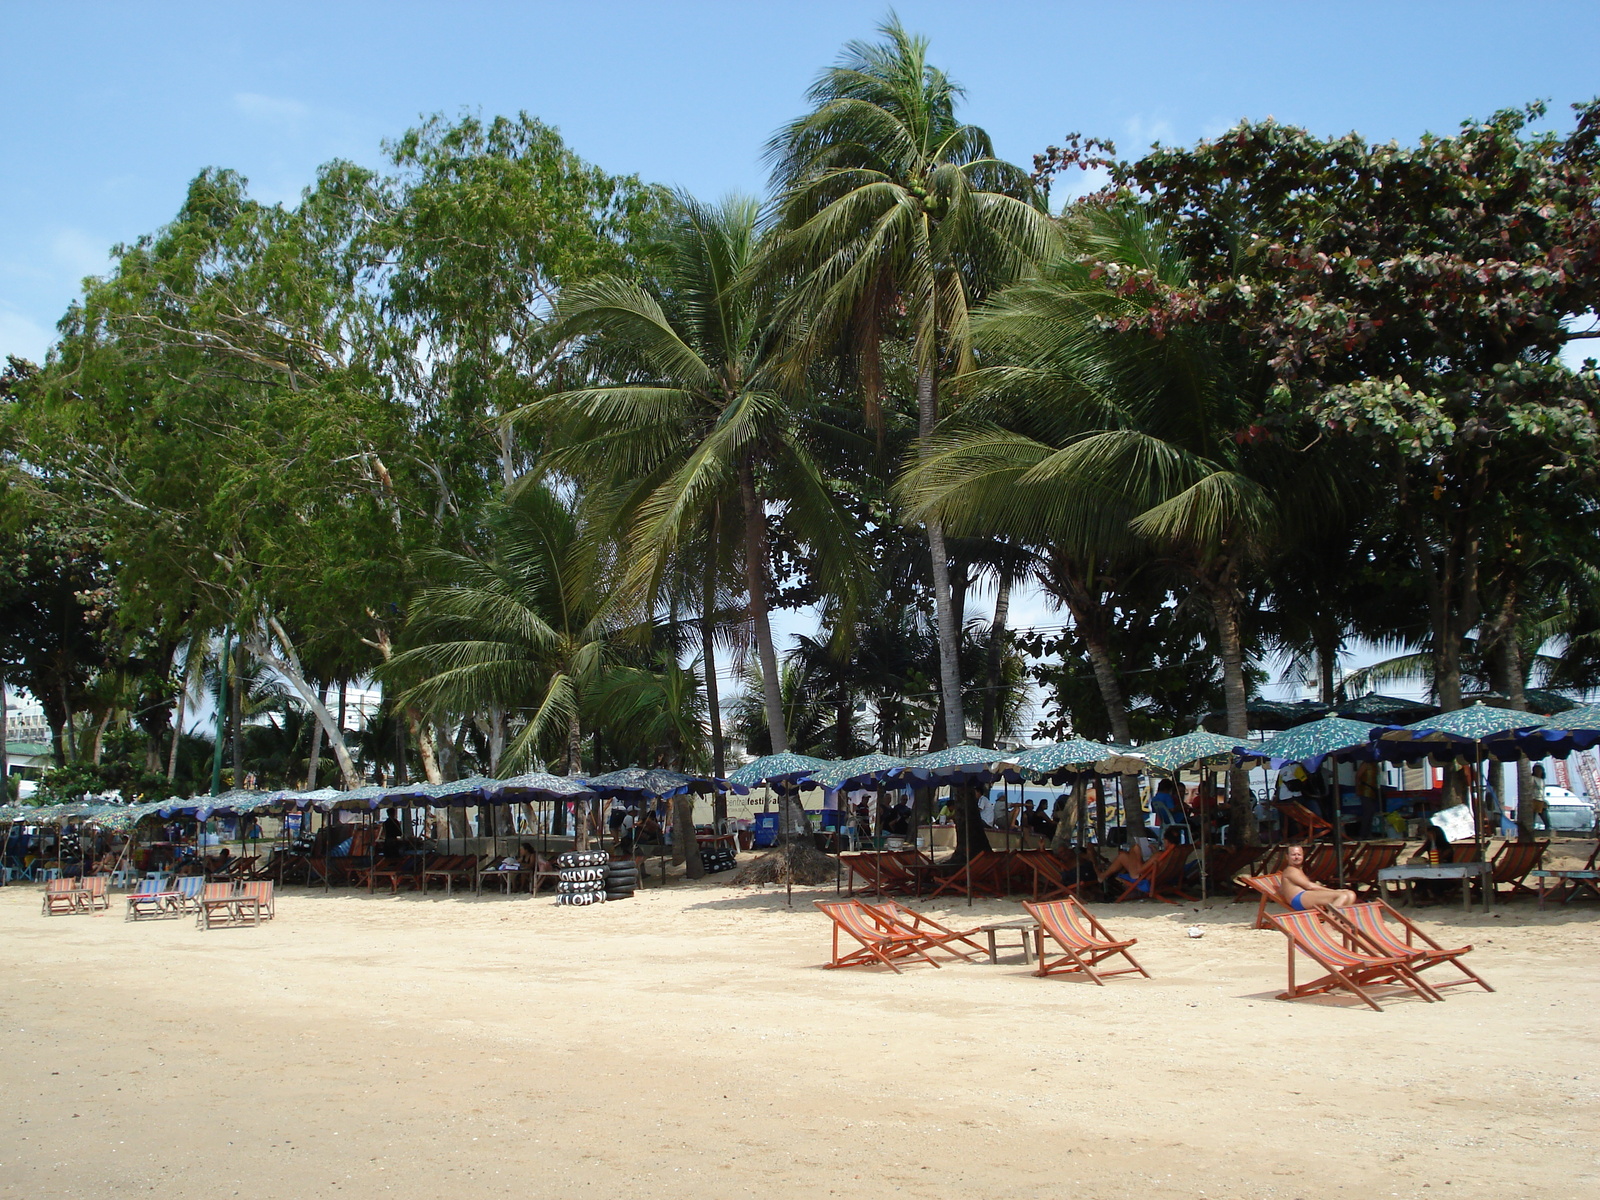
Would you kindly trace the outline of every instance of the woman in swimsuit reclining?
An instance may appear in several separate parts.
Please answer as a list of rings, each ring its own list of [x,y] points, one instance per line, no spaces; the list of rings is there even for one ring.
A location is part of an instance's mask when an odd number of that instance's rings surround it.
[[[1280,872],[1280,891],[1283,901],[1296,911],[1325,907],[1342,908],[1356,903],[1357,897],[1354,891],[1343,889],[1330,889],[1310,879],[1303,870],[1305,848],[1299,844],[1291,844],[1287,849],[1286,863]]]

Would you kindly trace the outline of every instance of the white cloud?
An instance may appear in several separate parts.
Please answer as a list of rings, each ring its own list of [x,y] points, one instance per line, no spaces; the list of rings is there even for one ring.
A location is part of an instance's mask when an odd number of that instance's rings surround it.
[[[29,318],[12,311],[0,310],[0,359],[7,355],[13,355],[39,363],[43,362],[46,352],[54,340],[53,332]]]
[[[1124,127],[1131,146],[1135,146],[1141,151],[1152,143],[1171,143],[1176,140],[1174,130],[1170,122],[1163,118],[1148,117],[1141,114],[1135,114],[1124,121]]]
[[[247,117],[266,123],[280,125],[294,125],[310,115],[310,108],[302,102],[287,98],[275,97],[253,92],[238,92],[232,98],[235,109]]]

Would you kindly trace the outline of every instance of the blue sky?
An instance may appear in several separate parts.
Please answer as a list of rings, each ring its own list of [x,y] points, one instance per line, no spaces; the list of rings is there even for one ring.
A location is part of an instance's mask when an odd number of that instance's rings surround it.
[[[848,39],[869,37],[889,8],[881,3],[473,3],[80,3],[0,1],[0,164],[0,351],[38,359],[83,276],[105,270],[109,247],[154,229],[173,215],[188,180],[207,165],[238,168],[263,200],[292,200],[330,157],[379,165],[382,143],[427,113],[528,111],[559,127],[577,152],[605,167],[708,196],[764,188],[763,145],[774,129],[804,109],[804,88]],[[1551,101],[1551,124],[1567,122],[1566,105],[1600,93],[1600,4],[1589,3],[945,3],[932,0],[895,6],[905,25],[932,38],[932,57],[968,88],[965,117],[989,129],[1001,154],[1021,163],[1071,130],[1113,139],[1125,155],[1157,140],[1179,144],[1218,133],[1240,118],[1273,116],[1327,134],[1357,130],[1373,140],[1407,140],[1537,98]],[[1013,621],[1059,624],[1034,597],[1020,597]]]
[[[187,180],[208,164],[239,168],[264,199],[292,199],[329,157],[378,164],[381,142],[430,112],[527,110],[560,127],[576,150],[601,165],[710,196],[763,189],[762,145],[776,127],[802,110],[804,87],[850,37],[868,37],[889,8],[881,3],[413,3],[0,3],[0,43],[8,47],[0,88],[4,183],[0,188],[0,352],[39,357],[82,276],[105,269],[108,247],[153,229],[173,214]],[[902,2],[896,8],[906,24],[932,38],[934,58],[968,88],[967,117],[990,129],[1001,153],[1021,163],[1071,129],[1113,138],[1125,153],[1154,141],[1185,142],[1220,131],[1239,118],[1271,115],[1329,134],[1355,129],[1375,139],[1406,139],[1536,98],[1550,98],[1557,119],[1568,103],[1600,93],[1600,4],[1253,3],[1173,4]]]

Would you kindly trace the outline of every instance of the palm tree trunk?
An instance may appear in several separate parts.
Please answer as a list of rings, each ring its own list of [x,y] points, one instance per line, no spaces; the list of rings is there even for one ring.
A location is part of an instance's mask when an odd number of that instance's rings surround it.
[[[580,716],[575,710],[568,719],[565,775],[575,777],[581,774],[582,737]]]
[[[166,777],[169,782],[175,780],[180,744],[182,736],[188,690],[188,672],[185,670],[176,704],[171,745],[169,750]]]
[[[673,799],[674,860],[684,863],[686,878],[701,879],[705,874],[703,860],[698,847],[693,817],[694,797],[690,795],[681,795]]]
[[[1012,572],[1004,567],[1000,574],[994,611],[987,650],[987,676],[983,707],[982,746],[994,746],[997,730],[1002,662],[1012,584]]]
[[[726,758],[721,715],[715,651],[715,636],[717,536],[720,520],[720,507],[713,510],[703,574],[702,609],[700,622],[704,665],[708,723],[711,737],[713,762],[712,775],[719,779],[725,776]],[[714,820],[721,821],[727,818],[727,803],[725,793],[717,792],[713,801]]]
[[[764,508],[756,496],[752,470],[748,459],[740,468],[740,487],[745,519],[745,571],[750,615],[757,646],[763,681],[764,702],[773,754],[786,753],[789,748],[781,697],[781,682],[768,614],[765,579],[768,550]]]
[[[1248,736],[1247,692],[1239,612],[1241,598],[1236,588],[1223,584],[1211,589],[1222,673],[1228,736],[1245,741]],[[1246,775],[1243,771],[1233,770],[1230,774],[1229,799],[1230,823],[1234,828],[1234,844],[1254,844],[1258,839],[1258,830]]]
[[[965,719],[960,688],[959,638],[950,579],[949,562],[942,524],[938,519],[929,519],[924,524],[930,553],[939,653],[940,683],[947,743],[952,746],[961,744],[965,739]],[[926,453],[938,419],[938,403],[936,385],[932,366],[919,368],[916,380],[919,414],[919,439],[921,452]]]
[[[9,760],[7,748],[8,726],[7,700],[5,692],[5,678],[3,672],[0,672],[0,803],[11,803],[9,776]]]
[[[323,733],[322,723],[313,716],[312,725],[312,734],[306,784],[307,790],[315,790],[317,786]],[[326,707],[327,689],[324,685],[319,688],[319,700]]]
[[[244,650],[242,642],[234,647],[234,668],[232,672],[230,702],[231,744],[231,754],[233,766],[233,784],[235,788],[243,788],[244,782],[242,735],[244,681],[243,677],[244,659]]]

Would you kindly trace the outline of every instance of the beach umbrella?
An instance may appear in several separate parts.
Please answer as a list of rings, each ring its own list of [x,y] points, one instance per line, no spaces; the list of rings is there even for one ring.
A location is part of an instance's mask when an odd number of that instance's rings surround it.
[[[1334,707],[1334,715],[1348,719],[1378,724],[1396,725],[1419,720],[1440,712],[1439,707],[1428,702],[1372,693],[1344,701]]]
[[[1002,770],[1016,768],[1018,755],[964,742],[957,746],[917,757],[891,772],[891,778],[926,780],[934,779],[970,783],[988,783],[997,778]]]
[[[700,793],[713,790],[718,782],[708,777],[695,776],[662,768],[629,767],[583,780],[587,787],[597,796],[614,799],[665,799],[692,793]]]
[[[908,759],[877,753],[872,753],[844,760],[830,762],[813,774],[813,781],[822,785],[826,792],[831,795],[872,785],[883,785],[890,773],[908,763]]]
[[[1571,731],[1600,732],[1600,704],[1588,704],[1568,709],[1550,717],[1546,723],[1547,728]]]
[[[786,752],[762,756],[728,774],[728,782],[746,789],[763,785],[791,783],[803,786],[811,782],[811,776],[829,764],[826,760],[807,755]]]
[[[1202,766],[1229,766],[1236,749],[1249,749],[1239,739],[1201,730],[1136,747],[1135,753],[1147,760],[1150,768],[1168,774]]]
[[[1328,706],[1314,701],[1278,701],[1258,697],[1248,701],[1246,706],[1247,726],[1253,730],[1281,731],[1320,718],[1329,712]],[[1227,723],[1227,713],[1219,711],[1206,714],[1201,720],[1202,729],[1220,734]]]
[[[1372,758],[1370,733],[1373,727],[1371,723],[1330,716],[1279,733],[1256,746],[1236,748],[1234,752],[1240,766],[1253,766],[1268,762],[1274,769],[1289,763],[1300,763],[1309,771],[1316,772],[1327,758],[1344,756]]]
[[[1073,738],[1065,741],[1037,746],[1016,756],[1014,773],[1021,778],[1038,781],[1053,781],[1063,773],[1091,771],[1101,774],[1139,773],[1148,765],[1140,755],[1116,744]]]

